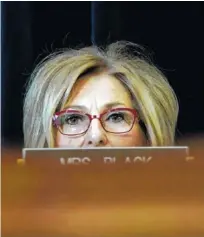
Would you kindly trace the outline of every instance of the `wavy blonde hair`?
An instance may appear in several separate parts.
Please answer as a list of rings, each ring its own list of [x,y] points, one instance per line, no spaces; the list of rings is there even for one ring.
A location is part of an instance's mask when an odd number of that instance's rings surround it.
[[[64,49],[52,54],[46,58],[36,67],[31,76],[27,89],[24,104],[24,115],[23,126],[25,147],[30,148],[54,147],[54,138],[52,122],[52,117],[56,110],[63,108],[75,83],[80,77],[84,73],[93,69],[105,69],[107,73],[113,75],[127,87],[132,95],[134,104],[139,111],[140,117],[146,126],[148,138],[152,146],[168,146],[174,144],[175,134],[178,112],[178,103],[174,92],[164,75],[141,53],[141,47],[135,44],[128,42],[119,41],[111,44],[105,48],[101,48],[94,46],[77,49]],[[130,53],[129,50],[130,49],[136,53]]]

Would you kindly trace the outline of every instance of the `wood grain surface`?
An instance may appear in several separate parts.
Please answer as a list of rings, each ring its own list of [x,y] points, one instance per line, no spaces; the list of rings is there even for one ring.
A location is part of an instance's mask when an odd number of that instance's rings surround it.
[[[166,237],[204,237],[204,156],[203,139],[195,139],[182,142],[186,144],[190,144],[191,152],[194,159],[184,162],[173,162],[169,161],[165,163],[152,162],[151,164],[123,165],[106,166],[100,165],[63,167],[59,166],[38,166],[28,167],[16,164],[16,159],[21,156],[21,150],[16,148],[3,149],[2,158],[2,237],[62,237],[66,236],[75,237],[131,237],[136,236],[145,237],[149,236]]]

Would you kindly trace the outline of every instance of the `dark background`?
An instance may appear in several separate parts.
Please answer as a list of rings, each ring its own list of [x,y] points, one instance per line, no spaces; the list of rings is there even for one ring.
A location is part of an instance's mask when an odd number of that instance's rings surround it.
[[[1,2],[2,20],[2,75],[1,73],[2,81],[2,143],[23,143],[22,122],[22,109],[25,86],[31,72],[39,61],[53,50],[57,48],[65,47],[86,46],[92,43],[99,45],[113,42],[117,40],[126,40],[135,42],[145,47],[152,52],[154,52],[153,57],[154,62],[164,73],[173,87],[178,97],[180,105],[180,109],[177,136],[185,136],[191,134],[204,133],[204,6],[203,2]]]

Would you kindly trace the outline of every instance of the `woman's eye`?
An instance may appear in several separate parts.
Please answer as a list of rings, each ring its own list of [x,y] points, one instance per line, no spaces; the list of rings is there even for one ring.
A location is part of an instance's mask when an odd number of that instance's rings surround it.
[[[64,120],[64,124],[72,125],[76,125],[80,122],[84,120],[83,119],[82,116],[76,115],[69,115],[71,116],[67,116]]]
[[[113,122],[120,122],[124,120],[124,115],[120,113],[121,114],[117,113],[118,114],[114,113],[116,114],[112,114],[108,116],[107,120]]]

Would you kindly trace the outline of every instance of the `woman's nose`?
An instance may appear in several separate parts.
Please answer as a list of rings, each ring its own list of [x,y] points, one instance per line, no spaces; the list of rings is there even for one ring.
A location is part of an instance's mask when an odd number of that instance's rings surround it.
[[[99,146],[103,146],[107,145],[108,141],[106,132],[103,128],[100,121],[97,119],[93,119],[89,128],[89,129],[86,134],[86,146],[91,146],[95,147]]]

